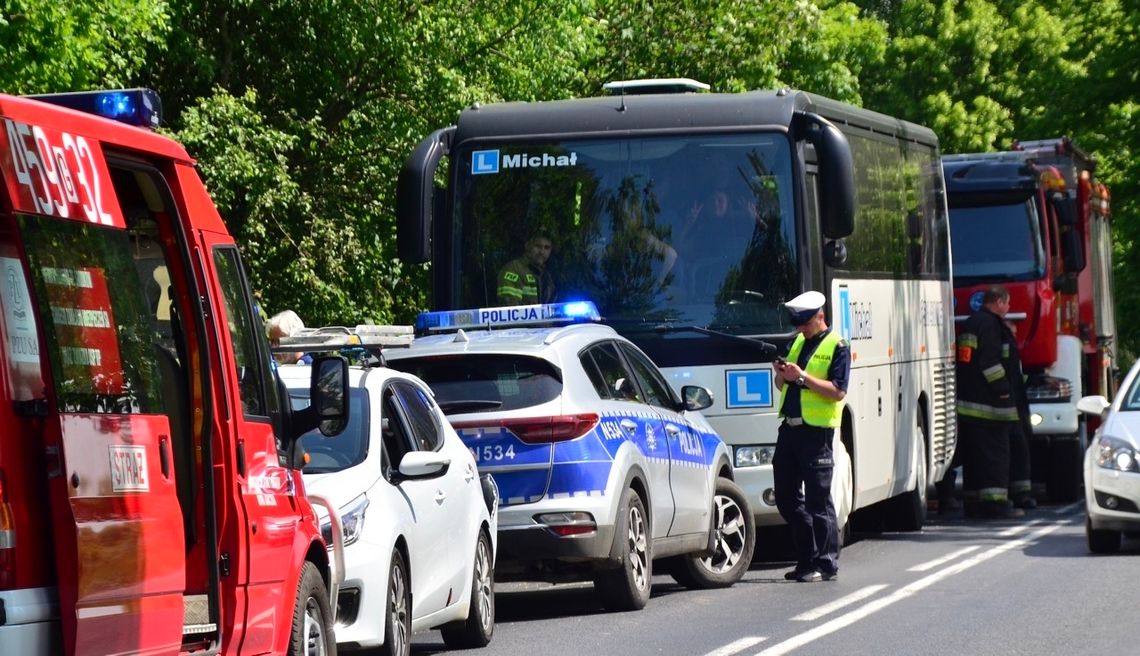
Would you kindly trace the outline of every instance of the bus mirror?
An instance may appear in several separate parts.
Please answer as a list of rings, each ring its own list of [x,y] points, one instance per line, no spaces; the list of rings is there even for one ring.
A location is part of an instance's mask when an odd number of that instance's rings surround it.
[[[841,239],[851,235],[854,230],[855,197],[853,160],[849,142],[837,127],[822,117],[805,112],[802,116],[806,123],[806,137],[814,145],[818,162],[819,179],[820,221],[824,236],[830,239]]]
[[[840,239],[827,241],[824,245],[823,251],[825,262],[829,267],[836,268],[841,267],[847,262],[847,251],[844,242]]]
[[[1073,226],[1077,225],[1077,214],[1074,200],[1066,197],[1062,192],[1055,192],[1050,196],[1050,201],[1061,225],[1064,226]]]
[[[407,263],[421,263],[429,260],[431,253],[431,229],[437,194],[434,185],[434,178],[441,159],[449,153],[451,137],[455,130],[454,126],[435,131],[416,147],[406,161],[397,179],[396,202],[398,255]]]
[[[1075,274],[1083,271],[1086,265],[1086,261],[1082,236],[1076,228],[1072,227],[1063,232],[1061,238],[1061,243],[1064,267],[1066,272]]]

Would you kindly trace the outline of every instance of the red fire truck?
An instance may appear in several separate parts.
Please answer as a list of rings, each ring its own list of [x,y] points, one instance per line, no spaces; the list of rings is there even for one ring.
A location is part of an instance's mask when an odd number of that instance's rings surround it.
[[[279,382],[238,252],[184,148],[144,126],[157,126],[158,95],[146,90],[22,97],[0,95],[0,547],[0,654],[252,654],[335,653],[330,598],[335,598],[337,558],[329,554],[300,475],[299,434],[318,425],[332,435],[347,416],[346,363],[338,358],[319,359],[314,368],[313,407],[293,413]]]
[[[1050,140],[1017,142],[1006,152],[944,156],[943,163],[950,209],[956,320],[961,321],[981,306],[982,291],[996,283],[1005,286],[1012,295],[1008,319],[1013,320],[1026,378],[1034,434],[1030,444],[1035,492],[1056,501],[1074,501],[1080,494],[1081,465],[1090,429],[1075,408],[1082,395],[1103,394],[1111,398],[1117,369],[1111,257],[1112,251],[1108,189],[1096,179],[1095,161],[1065,137]]]

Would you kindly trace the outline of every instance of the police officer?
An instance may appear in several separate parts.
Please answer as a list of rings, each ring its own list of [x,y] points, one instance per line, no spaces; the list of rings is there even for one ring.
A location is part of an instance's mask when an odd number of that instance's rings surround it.
[[[835,429],[840,426],[850,370],[850,350],[847,342],[827,327],[823,309],[827,298],[817,291],[807,291],[784,304],[798,333],[785,357],[776,360],[776,384],[782,391],[778,415],[782,417],[773,463],[776,504],[781,515],[791,528],[797,555],[797,567],[784,575],[786,579],[808,582],[837,578],[839,545],[838,522],[831,494],[831,485],[834,466],[832,445]]]
[[[515,305],[553,302],[555,294],[554,284],[546,265],[552,253],[553,242],[545,233],[535,233],[526,242],[523,255],[512,260],[502,267],[498,273],[497,288],[498,302],[503,305]]]
[[[1024,516],[1024,511],[1013,506],[1008,499],[1011,433],[1019,422],[1015,384],[1010,380],[1009,369],[1010,354],[1017,354],[1016,342],[1003,319],[1009,308],[1009,292],[1004,287],[994,286],[985,291],[982,298],[982,307],[966,320],[958,336],[956,365],[958,398],[958,413],[964,478],[963,491],[967,516],[1013,518]]]

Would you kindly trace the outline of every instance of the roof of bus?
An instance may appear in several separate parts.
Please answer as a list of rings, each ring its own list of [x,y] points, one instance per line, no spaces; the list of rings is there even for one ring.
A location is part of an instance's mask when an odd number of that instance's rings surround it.
[[[511,102],[472,106],[462,112],[457,123],[455,143],[474,138],[525,136],[558,136],[624,132],[636,132],[745,127],[762,127],[788,129],[796,111],[814,112],[835,123],[854,126],[934,146],[938,144],[935,134],[928,128],[803,91],[783,89],[729,94],[704,93],[624,95],[537,102]]]
[[[149,130],[36,100],[15,96],[0,94],[0,115],[17,121],[96,139],[102,143],[124,149],[140,151],[187,162],[194,162],[186,150],[174,140]]]

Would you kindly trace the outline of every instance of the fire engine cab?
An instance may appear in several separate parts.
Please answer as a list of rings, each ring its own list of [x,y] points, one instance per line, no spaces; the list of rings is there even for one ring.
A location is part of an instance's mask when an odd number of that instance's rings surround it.
[[[314,362],[310,409],[292,412],[275,369],[238,251],[184,148],[147,128],[156,127],[161,102],[151,90],[134,90],[33,97],[0,96],[0,515],[0,654],[252,654],[335,653],[332,610],[339,560],[322,539],[316,514],[303,489],[299,435],[317,426],[332,436],[347,422],[347,366],[340,357],[321,358]]]

